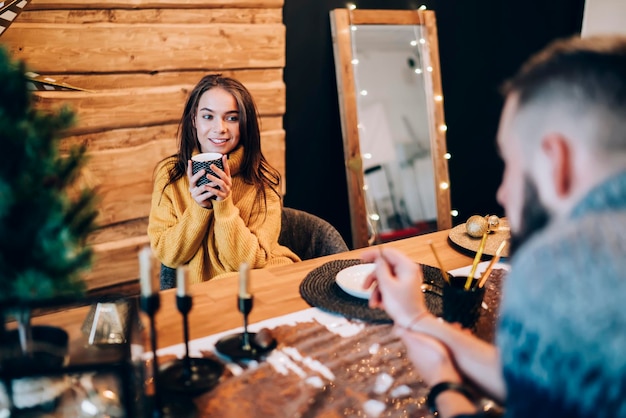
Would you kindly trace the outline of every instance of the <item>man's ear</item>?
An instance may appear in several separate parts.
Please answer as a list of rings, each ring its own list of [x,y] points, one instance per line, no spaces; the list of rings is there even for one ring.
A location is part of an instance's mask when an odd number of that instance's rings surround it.
[[[552,133],[545,136],[542,141],[541,148],[550,165],[549,172],[551,176],[551,180],[554,186],[554,191],[557,197],[563,198],[568,196],[571,192],[573,176],[572,168],[572,156],[570,144],[563,135],[556,133]]]

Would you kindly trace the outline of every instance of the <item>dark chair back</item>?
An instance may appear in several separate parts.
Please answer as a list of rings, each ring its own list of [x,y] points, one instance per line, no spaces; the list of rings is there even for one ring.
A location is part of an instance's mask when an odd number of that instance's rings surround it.
[[[348,251],[348,247],[339,232],[329,223],[323,219],[304,211],[291,208],[284,207],[282,211],[282,219],[281,232],[278,240],[279,244],[283,245],[289,248],[303,260],[309,259],[342,252]]]

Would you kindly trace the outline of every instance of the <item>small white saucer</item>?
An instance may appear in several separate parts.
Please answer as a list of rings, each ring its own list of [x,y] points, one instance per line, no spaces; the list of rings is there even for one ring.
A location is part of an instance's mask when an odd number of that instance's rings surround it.
[[[338,286],[344,291],[354,297],[365,299],[369,299],[372,289],[363,289],[363,284],[370,273],[374,271],[375,265],[374,263],[368,263],[366,264],[359,264],[344,269],[338,272],[335,279]]]
[[[467,266],[448,271],[448,273],[455,277],[467,277],[471,271],[472,265]],[[476,270],[473,277],[479,277],[483,274],[490,262],[491,261],[484,261],[477,264]],[[510,265],[506,263],[498,262],[494,264],[494,269],[503,269],[510,272]]]

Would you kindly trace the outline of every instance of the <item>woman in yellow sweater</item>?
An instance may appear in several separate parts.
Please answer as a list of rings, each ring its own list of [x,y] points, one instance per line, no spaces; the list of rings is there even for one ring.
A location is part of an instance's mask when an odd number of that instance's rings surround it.
[[[260,132],[256,107],[251,94],[239,81],[219,75],[209,75],[200,80],[188,97],[179,126],[178,139],[179,143],[178,152],[160,162],[156,168],[151,210],[149,218],[148,233],[155,256],[165,265],[173,268],[189,263],[190,282],[206,281],[220,274],[237,271],[243,261],[253,268],[292,263],[300,260],[291,250],[278,244],[281,222],[282,203],[279,188],[280,174],[267,162],[261,151]],[[192,154],[214,152],[223,154],[223,171],[213,164],[214,176],[202,170],[192,175],[191,162]],[[206,176],[210,183],[198,187],[196,183],[201,176]]]

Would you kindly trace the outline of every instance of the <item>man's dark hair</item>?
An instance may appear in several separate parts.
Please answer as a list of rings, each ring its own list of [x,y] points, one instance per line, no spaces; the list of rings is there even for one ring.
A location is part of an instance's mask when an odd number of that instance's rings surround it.
[[[587,38],[574,37],[555,41],[527,61],[513,77],[504,84],[502,90],[505,95],[516,94],[519,109],[535,103],[541,103],[543,111],[555,106],[568,109],[573,119],[593,113],[598,120],[603,132],[597,131],[596,145],[607,150],[615,149],[626,150],[626,63],[626,36],[596,36]]]
[[[588,38],[575,37],[555,41],[540,52],[531,57],[520,69],[517,74],[504,84],[503,89],[505,94],[515,92],[519,93],[519,103],[522,104],[533,97],[538,91],[552,83],[565,83],[571,86],[579,86],[591,100],[602,95],[607,97],[602,99],[607,104],[611,103],[622,106],[626,103],[626,36],[597,36]]]

